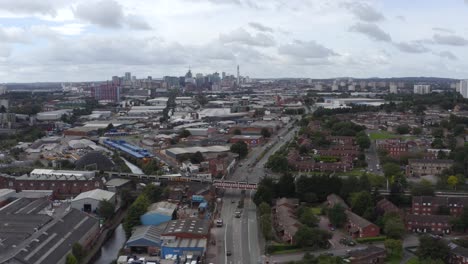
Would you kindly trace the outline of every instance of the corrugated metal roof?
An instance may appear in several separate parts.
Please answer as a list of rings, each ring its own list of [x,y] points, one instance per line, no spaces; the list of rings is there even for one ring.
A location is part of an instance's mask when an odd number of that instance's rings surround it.
[[[95,189],[93,190],[81,193],[72,200],[73,201],[77,201],[79,200],[88,198],[98,200],[100,201],[105,200],[111,200],[115,195],[115,193],[108,191],[107,191],[100,189]]]

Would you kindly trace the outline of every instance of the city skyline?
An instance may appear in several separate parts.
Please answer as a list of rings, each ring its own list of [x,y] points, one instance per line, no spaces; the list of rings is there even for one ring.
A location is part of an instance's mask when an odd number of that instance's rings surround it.
[[[29,0],[19,1],[3,0],[0,6],[0,82],[92,81],[108,79],[119,72],[134,72],[140,77],[153,76],[157,78],[183,75],[190,64],[194,73],[226,72],[236,75],[236,66],[241,64],[241,74],[255,78],[329,78],[348,76],[357,78],[423,76],[444,77],[466,79],[468,55],[464,50],[468,44],[468,33],[466,13],[468,9],[468,1],[417,1],[410,3],[386,0],[378,1],[291,1],[212,0],[138,1],[119,0],[79,1],[45,0],[40,2]]]

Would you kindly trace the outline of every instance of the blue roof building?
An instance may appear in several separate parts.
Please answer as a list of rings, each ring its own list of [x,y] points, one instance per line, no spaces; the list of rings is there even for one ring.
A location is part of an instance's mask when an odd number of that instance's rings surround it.
[[[151,205],[147,213],[146,213],[140,217],[140,222],[141,220],[142,225],[158,225],[171,221],[174,213],[177,208],[177,205],[172,203],[166,202],[159,202]]]

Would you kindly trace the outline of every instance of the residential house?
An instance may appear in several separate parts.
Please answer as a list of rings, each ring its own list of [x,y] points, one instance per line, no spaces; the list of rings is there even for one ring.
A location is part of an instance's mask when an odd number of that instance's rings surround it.
[[[404,213],[398,207],[388,200],[384,198],[384,199],[381,200],[377,202],[376,207],[376,211],[381,215],[383,215],[387,213],[396,213],[400,215],[403,219]]]
[[[396,158],[398,158],[408,153],[408,145],[406,142],[402,141],[399,139],[386,139],[384,140],[376,140],[376,145],[379,150],[384,150],[389,153],[387,154],[390,156]]]
[[[412,202],[412,213],[416,215],[431,215],[438,214],[441,209],[448,209],[450,215],[455,216],[459,216],[463,213],[464,208],[468,206],[468,197],[445,197],[419,196],[414,196]]]
[[[468,264],[468,249],[451,243],[449,246],[451,248],[450,253],[449,264]]]
[[[298,220],[296,215],[296,211],[299,204],[299,199],[282,198],[277,200],[275,205],[273,209],[273,219],[275,228],[284,242],[287,243],[293,244],[293,238],[301,224]]]
[[[408,231],[420,233],[448,234],[451,232],[452,228],[450,221],[452,220],[452,216],[442,215],[419,215],[411,214],[406,216],[406,227]]]
[[[366,219],[354,213],[349,210],[345,211],[348,219],[347,231],[348,230],[350,236],[354,238],[362,238],[379,236],[380,232],[380,228]]]
[[[449,169],[453,164],[453,160],[431,159],[410,159],[407,166],[406,171],[407,176],[414,176],[433,175],[437,175],[441,173],[445,169]]]
[[[367,264],[371,263],[374,264],[385,263],[386,254],[386,250],[384,248],[380,248],[375,246],[369,246],[367,247],[362,249],[354,250],[348,253],[349,258],[347,259],[351,262],[348,263],[355,264]]]
[[[340,205],[345,209],[349,209],[349,207],[341,197],[335,194],[331,194],[327,196],[327,206],[330,208],[334,207],[336,205]]]

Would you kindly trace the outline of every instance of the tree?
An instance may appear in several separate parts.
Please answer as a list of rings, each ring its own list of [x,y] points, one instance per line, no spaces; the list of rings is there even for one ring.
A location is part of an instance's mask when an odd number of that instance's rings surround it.
[[[403,222],[399,216],[395,217],[389,218],[384,223],[384,231],[387,237],[391,239],[401,239],[403,236],[405,232],[405,226]]]
[[[128,210],[128,212],[125,218],[124,219],[123,226],[126,233],[127,237],[130,237],[133,228],[141,224],[140,217],[142,214],[146,213],[147,209],[150,204],[150,202],[148,198],[147,198],[145,194],[141,194],[132,204]]]
[[[267,215],[262,215],[260,218],[260,222],[263,236],[264,236],[266,240],[270,240],[272,236],[272,228],[271,215],[269,214],[265,214]]]
[[[399,134],[406,134],[410,133],[410,127],[406,124],[401,124],[403,125],[399,125],[396,129],[396,132]]]
[[[435,138],[431,144],[432,147],[435,148],[440,149],[445,147],[442,139],[440,138]]]
[[[263,185],[259,185],[253,199],[254,203],[258,205],[262,203],[263,202],[269,204],[271,204],[273,199],[273,190],[269,187]]]
[[[418,127],[414,127],[412,130],[412,133],[415,135],[420,135],[422,132],[422,128]]]
[[[248,147],[246,143],[242,141],[235,143],[230,147],[231,152],[238,154],[240,158],[244,158],[248,153]]]
[[[328,238],[329,240],[332,236],[329,232],[316,228],[311,228],[304,225],[303,224],[298,230],[294,236],[293,240],[295,245],[302,247],[318,248],[325,247],[328,243]]]
[[[198,151],[192,155],[190,159],[191,163],[195,164],[199,164],[205,160],[202,153],[199,151]]]
[[[150,203],[154,203],[159,201],[161,197],[163,190],[162,191],[161,187],[154,185],[156,184],[149,183],[151,184],[146,185],[143,190],[143,193]]]
[[[434,196],[435,189],[431,182],[425,179],[424,179],[420,181],[422,182],[416,183],[414,183],[411,188],[411,192],[412,196]]]
[[[115,205],[111,202],[105,199],[99,202],[99,206],[97,210],[98,215],[102,216],[103,218],[107,220],[111,218],[113,215],[115,211]],[[79,259],[77,255],[75,253],[74,255]]]
[[[275,153],[269,157],[266,167],[270,168],[273,172],[287,172],[287,171],[289,167],[287,158],[283,155],[279,153]]]
[[[83,259],[85,257],[86,253],[83,248],[81,244],[79,243],[74,243],[72,247],[72,255],[76,257],[78,263],[80,263]]]
[[[463,124],[457,124],[453,129],[453,133],[456,137],[457,136],[464,134],[465,130],[465,125]]]
[[[114,129],[114,125],[111,123],[110,122],[106,128],[107,131],[109,131],[113,129]]]
[[[450,250],[445,240],[439,239],[434,239],[430,236],[424,235],[419,238],[419,246],[416,254],[420,259],[424,259],[428,258],[434,260],[441,260],[445,262],[448,260]]]
[[[259,212],[261,216],[267,214],[271,214],[271,208],[268,203],[262,202],[259,206]]]
[[[73,254],[69,253],[66,257],[66,264],[78,264],[78,262],[76,258]]]
[[[235,129],[233,132],[234,135],[241,135],[242,133],[240,129]]]
[[[384,174],[387,179],[391,178],[392,176],[399,175],[402,173],[399,165],[395,163],[385,163],[382,168],[383,168],[383,170]]]
[[[359,146],[362,150],[367,149],[371,146],[371,142],[368,136],[365,132],[366,131],[362,131],[358,133],[357,133],[356,137],[356,141]]]
[[[438,128],[434,128],[432,131],[432,136],[436,138],[442,138],[444,135],[444,129],[440,127],[436,127]]]
[[[1,105],[0,108],[0,113],[5,113],[6,111],[6,109],[4,105]]]
[[[278,192],[278,196],[281,197],[291,197],[295,196],[295,187],[294,178],[291,174],[285,173],[280,178],[277,185]]]
[[[318,224],[319,220],[310,208],[306,208],[303,213],[299,216],[299,221],[303,224],[309,227],[316,227]]]
[[[388,254],[389,257],[392,258],[396,258],[400,259],[402,257],[403,251],[403,245],[401,240],[393,239],[387,239],[384,241],[384,245]]]
[[[261,133],[261,135],[265,138],[270,138],[271,136],[271,135],[270,131],[266,128],[262,128]]]
[[[363,216],[367,209],[373,207],[373,205],[372,198],[370,193],[366,191],[362,191],[362,192],[353,193],[352,192],[350,202],[351,200],[351,207],[353,211],[357,214],[361,216]]]
[[[191,135],[190,131],[189,131],[185,129],[183,130],[179,133],[179,137],[182,138],[186,138],[190,136],[191,136]]]
[[[458,183],[458,178],[456,176],[452,175],[448,177],[447,182],[453,189],[456,189],[456,187]]]
[[[328,209],[328,212],[327,212],[330,223],[334,226],[340,228],[338,227],[342,227],[345,224],[347,220],[347,215],[346,217],[345,209],[339,204],[337,204],[332,207],[333,208]]]

